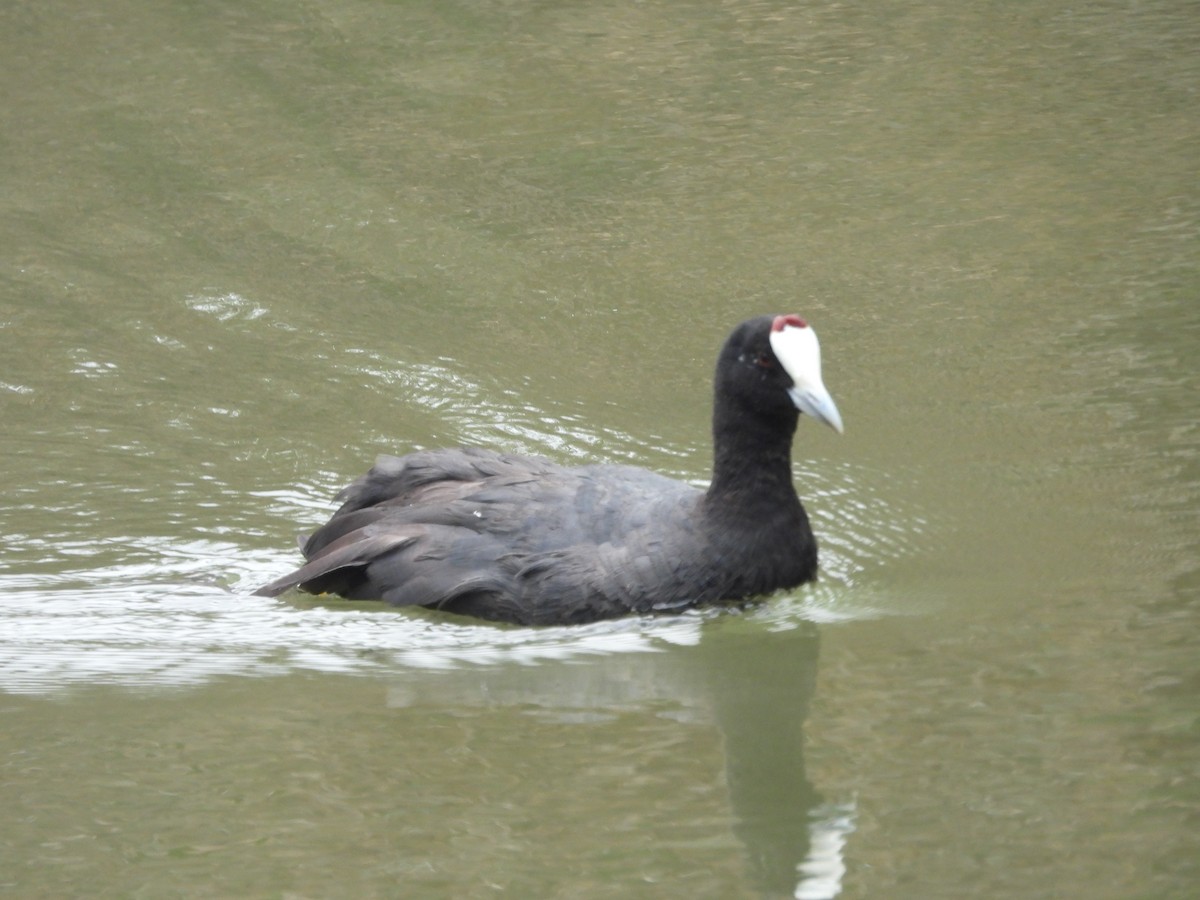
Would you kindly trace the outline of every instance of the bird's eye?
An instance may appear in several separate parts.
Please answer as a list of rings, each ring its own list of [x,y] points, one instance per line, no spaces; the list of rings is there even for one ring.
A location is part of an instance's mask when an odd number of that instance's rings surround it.
[[[750,351],[744,352],[737,357],[742,364],[750,364],[763,369],[772,370],[778,366],[776,358],[770,351],[763,350],[758,352]]]

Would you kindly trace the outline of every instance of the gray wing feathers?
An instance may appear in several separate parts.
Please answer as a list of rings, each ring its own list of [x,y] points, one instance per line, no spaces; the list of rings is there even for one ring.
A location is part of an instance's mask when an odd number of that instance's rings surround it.
[[[379,457],[371,471],[343,491],[341,508],[302,547],[308,562],[298,570],[258,591],[273,597],[294,586],[312,593],[337,593],[352,599],[381,599],[396,605],[420,605],[524,623],[590,621],[611,616],[614,610],[647,612],[690,605],[710,597],[713,579],[705,571],[712,555],[696,519],[700,492],[684,484],[627,467],[589,467],[567,470],[541,458],[507,457],[485,450],[464,449]]]
[[[541,477],[557,467],[549,461],[538,457],[508,457],[495,452],[476,448],[416,452],[404,457],[381,455],[367,474],[341,491],[336,498],[343,503],[335,516],[384,503],[399,505],[442,502],[464,496],[488,481],[504,480],[513,483],[527,482]]]
[[[322,578],[343,569],[362,566],[381,555],[410,543],[418,537],[414,534],[393,533],[385,535],[366,536],[351,535],[354,539],[328,545],[321,554],[312,558],[303,566],[288,575],[258,589],[255,593],[264,596],[277,596],[287,590],[301,585],[317,587],[313,592],[326,592],[317,584]]]

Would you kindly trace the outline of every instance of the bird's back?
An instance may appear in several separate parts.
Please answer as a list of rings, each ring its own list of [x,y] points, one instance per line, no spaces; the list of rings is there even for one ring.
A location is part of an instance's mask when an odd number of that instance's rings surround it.
[[[704,494],[688,485],[635,467],[594,465],[570,469],[538,457],[511,456],[478,449],[453,449],[379,458],[370,472],[341,492],[342,505],[327,524],[312,534],[303,547],[308,563],[295,573],[261,589],[271,596],[296,585],[316,593],[332,592],[359,599],[383,599],[394,604],[431,606],[482,618],[531,624],[584,622],[632,612],[684,606],[711,598],[707,579],[698,578],[698,563],[705,559],[706,534],[697,513]]]

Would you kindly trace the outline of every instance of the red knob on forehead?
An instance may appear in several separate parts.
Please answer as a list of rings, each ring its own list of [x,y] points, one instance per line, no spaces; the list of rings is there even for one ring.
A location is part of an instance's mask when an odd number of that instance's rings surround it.
[[[799,316],[794,314],[776,316],[772,325],[772,331],[781,331],[788,326],[803,328],[808,327],[807,322]]]

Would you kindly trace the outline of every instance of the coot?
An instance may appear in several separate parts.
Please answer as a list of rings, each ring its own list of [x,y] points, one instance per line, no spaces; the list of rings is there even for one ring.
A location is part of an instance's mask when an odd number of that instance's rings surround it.
[[[529,625],[585,623],[630,614],[680,610],[702,604],[753,597],[816,578],[817,545],[792,481],[790,450],[800,411],[842,432],[840,413],[822,382],[819,346],[814,330],[797,315],[755,317],[735,327],[719,354],[715,374],[713,423],[714,473],[707,491],[634,467],[614,465],[561,466],[543,458],[507,455],[484,449],[449,449],[379,457],[371,471],[338,494],[343,505],[302,545],[306,565],[256,591],[274,597],[289,589],[436,608],[483,619]]]

